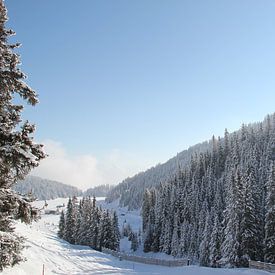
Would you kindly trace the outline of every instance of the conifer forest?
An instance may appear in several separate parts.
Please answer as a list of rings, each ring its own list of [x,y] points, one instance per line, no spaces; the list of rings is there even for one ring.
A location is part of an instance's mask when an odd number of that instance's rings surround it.
[[[91,197],[85,197],[78,202],[77,197],[69,198],[65,214],[62,210],[60,217],[58,236],[72,244],[87,245],[94,249],[102,251],[102,247],[117,251],[119,248],[120,235],[117,215],[114,210],[111,214],[108,210],[104,210],[96,206],[96,198],[91,199]]]
[[[146,191],[143,198],[142,215],[143,219],[144,251],[161,251],[176,257],[188,257],[204,266],[224,266],[237,267],[248,266],[248,259],[275,263],[275,114],[266,117],[263,122],[249,125],[243,125],[239,131],[229,134],[226,130],[223,138],[212,138],[212,148],[206,152],[193,155],[190,164],[182,169],[168,182],[162,183],[157,187]]]

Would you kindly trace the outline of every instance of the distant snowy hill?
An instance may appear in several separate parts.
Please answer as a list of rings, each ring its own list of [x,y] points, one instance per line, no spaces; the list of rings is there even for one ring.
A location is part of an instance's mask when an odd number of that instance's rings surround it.
[[[59,182],[46,179],[43,179],[39,177],[33,176],[28,176],[26,179],[17,183],[14,189],[18,192],[22,194],[26,194],[30,192],[31,191],[37,199],[42,200],[59,198],[60,197],[64,197],[78,196],[82,195],[82,191],[72,186],[64,184]]]

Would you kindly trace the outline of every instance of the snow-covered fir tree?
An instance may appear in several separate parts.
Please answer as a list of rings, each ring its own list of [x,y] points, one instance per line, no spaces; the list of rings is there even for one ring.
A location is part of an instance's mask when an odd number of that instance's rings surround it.
[[[112,246],[115,250],[119,250],[120,240],[120,234],[119,230],[118,217],[116,212],[114,210],[112,218],[112,230],[113,234],[112,239]]]
[[[99,229],[99,225],[100,221],[101,213],[100,209],[94,206],[93,207],[93,211],[89,212],[91,213],[91,223],[89,231],[88,230],[89,234],[88,236],[89,238],[89,242],[88,242],[91,247],[95,249],[98,249],[99,245],[98,240]],[[95,198],[93,201],[95,202]]]
[[[138,234],[136,233],[132,233],[131,236],[130,240],[131,242],[131,250],[135,251],[137,250],[139,245],[138,242]]]
[[[104,211],[101,212],[101,215],[99,225],[99,229],[98,240],[99,250],[103,249],[101,248],[103,247],[113,249],[114,240],[113,242],[114,234],[113,230],[112,221],[109,212],[104,210]]]
[[[175,258],[179,253],[179,222],[178,211],[175,215],[174,220],[174,224],[172,236],[171,245],[172,249],[171,252],[171,256],[172,254]]]
[[[38,213],[37,209],[32,208],[30,204],[30,198],[19,195],[12,188],[18,180],[22,180],[34,167],[38,166],[39,162],[45,155],[42,150],[42,145],[33,143],[33,136],[36,127],[28,122],[22,123],[21,113],[23,109],[23,105],[18,104],[20,98],[31,105],[35,105],[38,101],[36,93],[23,81],[26,77],[19,67],[20,61],[19,55],[13,51],[21,45],[19,43],[9,45],[8,38],[16,33],[6,28],[5,25],[8,18],[6,8],[3,0],[0,0],[0,47],[1,51],[0,58],[0,248],[0,271],[7,266],[11,266],[17,263],[23,259],[20,253],[23,247],[23,239],[14,233],[13,221],[19,218],[22,222],[29,223],[36,218]]]
[[[143,219],[143,231],[144,247],[144,251],[147,252],[151,250],[152,249],[153,241],[154,227],[155,215],[154,211],[155,199],[155,192],[153,188],[151,191],[147,190],[145,192],[143,203],[142,213]]]
[[[221,243],[221,238],[222,234],[221,233],[221,225],[218,216],[216,216],[214,222],[212,230],[211,235],[209,242],[209,265],[212,267],[218,267],[218,263],[221,258],[221,249],[220,251]]]
[[[64,232],[64,239],[70,243],[73,244],[77,243],[76,242],[76,235],[78,232],[76,231],[77,227],[78,215],[78,209],[77,198],[75,197],[71,198],[69,198],[69,199],[67,207],[65,223],[66,224]]]
[[[266,261],[271,263],[275,263],[275,161],[274,159],[270,169],[270,174],[267,186],[268,191],[267,189],[266,207],[265,226],[265,259]]]
[[[58,235],[60,238],[64,238],[65,228],[65,218],[64,211],[62,210],[60,215],[59,226]]]
[[[268,262],[274,262],[275,258],[275,205],[275,174],[274,170],[275,154],[275,113],[266,117],[263,122],[247,125],[242,125],[241,129],[231,134],[226,130],[223,138],[211,138],[209,150],[193,154],[188,165],[181,167],[177,174],[170,179],[151,190],[147,189],[144,194],[142,211],[144,243],[144,251],[160,251],[178,257],[188,257],[192,260],[206,266],[227,266],[236,267],[248,265],[249,260],[264,260]],[[153,204],[150,197],[154,197]]]
[[[212,227],[210,213],[208,212],[207,211],[206,216],[205,224],[201,240],[199,247],[199,260],[201,265],[208,266],[210,262],[210,239]]]
[[[94,210],[92,206],[91,198],[89,197],[85,197],[87,198],[83,198],[80,202],[79,208],[81,208],[81,211],[79,211],[80,215],[79,221],[78,240],[77,242],[80,244],[87,244],[92,245],[93,241],[93,238],[91,237],[92,217],[93,219]]]

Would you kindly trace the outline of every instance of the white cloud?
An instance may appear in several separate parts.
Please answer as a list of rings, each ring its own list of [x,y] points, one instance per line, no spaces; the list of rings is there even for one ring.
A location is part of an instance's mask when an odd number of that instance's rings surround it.
[[[116,184],[118,183],[127,177],[147,168],[152,165],[139,159],[135,156],[128,153],[124,153],[117,149],[114,149],[101,159],[99,159],[94,156],[89,154],[81,155],[70,155],[61,143],[51,140],[47,140],[41,143],[45,144],[45,151],[49,156],[45,160],[41,161],[40,166],[33,170],[32,175],[40,176],[40,177],[59,181],[68,184],[75,186],[83,190],[101,184]]]

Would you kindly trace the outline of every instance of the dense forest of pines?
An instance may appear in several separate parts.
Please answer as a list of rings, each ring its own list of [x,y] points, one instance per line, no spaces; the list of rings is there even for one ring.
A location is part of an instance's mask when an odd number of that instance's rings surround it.
[[[76,197],[74,197],[69,199],[67,206],[66,213],[62,212],[60,218],[58,236],[72,244],[87,245],[96,250],[101,250],[102,247],[114,250],[118,250],[119,246],[120,234],[118,224],[118,220],[116,212],[111,213],[107,210],[103,210],[97,207],[95,198],[85,197],[78,202]]]
[[[249,259],[275,263],[275,114],[267,117],[263,122],[250,125],[243,125],[240,131],[230,134],[225,130],[224,138],[212,138],[212,149],[204,153],[194,154],[189,165],[182,169],[168,182],[157,187],[146,191],[143,198],[142,214],[143,218],[144,251],[161,251],[176,257],[188,257],[204,266],[247,266]]]

